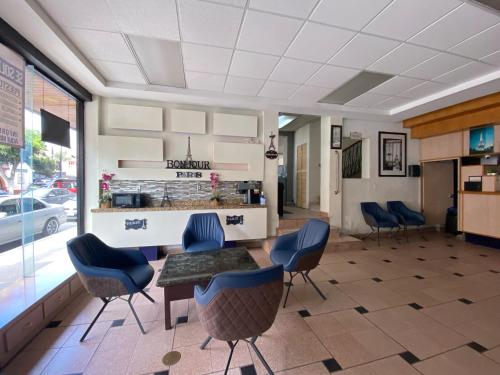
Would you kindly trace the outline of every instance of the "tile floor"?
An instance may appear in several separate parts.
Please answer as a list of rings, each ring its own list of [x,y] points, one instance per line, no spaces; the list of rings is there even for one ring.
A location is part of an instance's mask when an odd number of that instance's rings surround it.
[[[256,343],[275,373],[285,375],[313,374],[374,375],[466,375],[500,375],[500,251],[476,246],[438,234],[428,234],[428,242],[414,236],[409,243],[385,239],[379,248],[374,241],[365,241],[364,249],[325,253],[319,267],[310,274],[328,298],[324,301],[299,278],[295,277],[287,307],[281,308],[274,325]],[[214,341],[203,351],[198,348],[206,336],[197,318],[193,300],[174,302],[172,319],[175,326],[170,332],[163,329],[162,291],[156,287],[153,279],[149,292],[158,303],[152,304],[140,295],[135,298],[135,305],[147,331],[146,336],[141,334],[126,304],[120,301],[112,302],[84,343],[77,341],[101,305],[100,301],[83,294],[56,317],[50,328],[44,329],[3,371],[4,375],[37,374],[49,375],[66,374],[182,374],[222,374],[229,350],[225,343]],[[239,344],[233,358],[230,374],[265,374],[262,365],[246,344]],[[162,356],[171,349],[181,352],[181,361],[169,368],[162,364]],[[257,262],[263,266],[269,264],[268,255],[262,249],[250,250]],[[162,266],[163,260],[153,263],[156,270]]]

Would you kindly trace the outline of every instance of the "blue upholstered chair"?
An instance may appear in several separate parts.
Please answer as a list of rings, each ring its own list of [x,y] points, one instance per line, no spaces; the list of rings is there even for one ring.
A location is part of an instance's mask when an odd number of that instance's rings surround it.
[[[285,271],[290,274],[290,279],[283,307],[285,307],[293,279],[296,275],[301,274],[305,282],[309,281],[314,288],[322,298],[326,300],[325,296],[312,280],[309,276],[309,272],[318,265],[327,243],[329,237],[330,227],[329,223],[318,219],[312,219],[307,221],[303,227],[298,231],[278,237],[272,249],[270,254],[273,264],[282,264]]]
[[[377,240],[379,246],[380,244],[380,228],[388,228],[392,231],[395,227],[399,229],[399,225],[397,217],[383,209],[378,203],[374,202],[361,202],[361,210],[366,224],[370,226],[371,231],[364,239],[368,238],[370,236],[375,232],[374,228],[377,228]]]
[[[408,226],[416,226],[418,231],[421,225],[425,225],[425,219],[424,215],[420,212],[409,209],[403,202],[399,201],[388,201],[387,204],[388,211],[393,214],[397,217],[399,223],[403,226],[407,239],[408,241],[408,235],[407,230]],[[422,236],[424,239],[426,238]]]
[[[67,242],[69,256],[85,288],[90,295],[100,298],[105,303],[79,341],[83,341],[108,304],[115,299],[122,299],[127,301],[142,333],[145,333],[142,325],[131,302],[134,293],[140,293],[153,303],[156,302],[143,290],[153,278],[154,270],[140,250],[116,249],[107,245],[90,232],[77,237]],[[129,295],[127,299],[121,298],[125,295]]]
[[[190,252],[194,252],[220,249],[224,247],[225,239],[224,231],[216,213],[203,213],[199,214],[192,214],[189,219],[185,230],[182,237],[182,244],[185,251]]]
[[[256,338],[271,327],[275,319],[283,292],[283,267],[279,265],[252,271],[228,272],[215,275],[205,289],[199,286],[195,287],[194,296],[198,316],[201,324],[207,332],[209,336],[201,346],[202,351],[212,338],[227,342],[231,350],[224,374],[227,374],[235,346],[241,340],[248,342],[254,350],[269,374],[274,374],[255,344]]]

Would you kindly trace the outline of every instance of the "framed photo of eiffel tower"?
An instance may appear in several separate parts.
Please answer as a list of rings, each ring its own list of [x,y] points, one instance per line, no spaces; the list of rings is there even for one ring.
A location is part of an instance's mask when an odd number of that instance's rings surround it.
[[[486,154],[494,152],[494,126],[483,126],[479,127],[470,129],[469,144],[469,154],[471,155]]]

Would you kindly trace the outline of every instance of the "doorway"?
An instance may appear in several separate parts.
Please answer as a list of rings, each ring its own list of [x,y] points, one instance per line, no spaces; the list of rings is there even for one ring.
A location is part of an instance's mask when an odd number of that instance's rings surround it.
[[[435,161],[422,163],[422,210],[426,218],[427,224],[443,227],[446,221],[446,215],[448,207],[457,207],[458,169],[458,160],[453,160]]]

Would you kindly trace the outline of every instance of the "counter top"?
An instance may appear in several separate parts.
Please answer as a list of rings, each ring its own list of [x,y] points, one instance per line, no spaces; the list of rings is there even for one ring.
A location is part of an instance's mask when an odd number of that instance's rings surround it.
[[[126,212],[134,212],[157,211],[169,211],[192,210],[199,210],[214,209],[218,210],[223,209],[238,209],[261,208],[265,208],[268,206],[256,204],[228,203],[219,205],[215,207],[206,201],[194,201],[190,203],[192,204],[184,203],[180,204],[174,203],[170,206],[162,207],[153,207],[131,208],[95,208],[91,209],[92,214],[93,213]]]
[[[500,195],[500,191],[491,192],[487,191],[459,191],[460,194],[467,194],[484,195]]]

